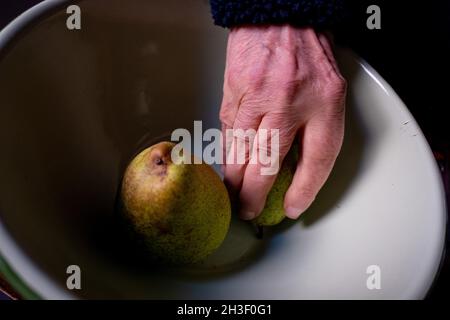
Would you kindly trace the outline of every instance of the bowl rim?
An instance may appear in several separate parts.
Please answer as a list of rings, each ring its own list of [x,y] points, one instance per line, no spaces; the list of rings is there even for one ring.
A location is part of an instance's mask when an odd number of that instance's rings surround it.
[[[17,244],[15,244],[13,238],[6,229],[0,217],[0,272],[5,279],[11,286],[15,290],[25,299],[41,299],[44,297],[52,297],[58,299],[73,299],[73,296],[65,292],[34,263]],[[29,26],[37,19],[66,3],[73,3],[79,1],[57,0],[44,0],[23,12],[0,31],[0,53],[25,29]],[[39,279],[32,283],[26,279]]]
[[[59,285],[37,266],[35,262],[30,258],[26,254],[14,241],[14,239],[5,227],[0,216],[0,273],[11,286],[15,290],[25,299],[40,299],[44,298],[55,299],[76,299],[76,297]],[[37,19],[47,14],[52,10],[56,9],[68,3],[76,3],[80,0],[71,1],[67,0],[44,0],[22,13],[0,31],[0,53],[11,44],[21,32],[32,24]],[[357,57],[358,63],[377,83],[380,78],[384,80],[364,59]],[[443,201],[443,213],[447,212],[446,208],[445,193],[442,182],[440,184],[440,191]],[[443,241],[442,256],[440,266],[445,255],[445,240],[446,228],[442,235]],[[434,279],[430,284],[427,293],[433,287],[441,268],[439,266],[435,274]],[[431,149],[420,129],[420,135],[431,156]],[[389,92],[396,95],[395,91],[385,81],[382,86],[387,85]],[[435,174],[440,177],[437,165],[435,167]],[[409,113],[409,110],[405,107],[405,111]],[[445,216],[446,223],[449,218]]]

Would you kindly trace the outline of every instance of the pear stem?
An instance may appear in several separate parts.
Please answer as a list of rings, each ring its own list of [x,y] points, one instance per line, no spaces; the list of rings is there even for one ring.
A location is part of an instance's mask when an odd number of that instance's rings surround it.
[[[256,237],[259,239],[263,239],[264,231],[264,227],[259,225],[257,226],[256,227]]]

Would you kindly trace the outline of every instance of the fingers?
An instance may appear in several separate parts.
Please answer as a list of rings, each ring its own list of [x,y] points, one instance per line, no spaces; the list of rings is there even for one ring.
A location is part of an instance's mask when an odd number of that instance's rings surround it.
[[[261,116],[256,113],[254,109],[244,106],[239,108],[233,127],[232,133],[227,135],[227,141],[230,145],[230,147],[227,151],[224,176],[224,181],[228,188],[233,193],[237,193],[241,187],[247,163],[250,157],[250,153],[257,130],[261,120]]]
[[[287,217],[292,219],[296,219],[311,205],[319,191],[326,181],[331,171],[341,147],[344,133],[344,117],[337,117],[333,116],[313,119],[307,124],[303,133],[300,144],[301,148],[299,160],[292,183],[285,196],[284,206]]]
[[[228,65],[225,71],[223,90],[223,97],[221,106],[220,111],[220,118],[222,130],[222,161],[221,170],[223,174],[225,174],[226,166],[226,159],[228,152],[231,148],[232,138],[227,136],[232,133],[230,129],[233,129],[233,125],[237,116],[240,102],[239,96],[237,92],[231,88],[231,86],[229,78],[232,77],[229,70]]]
[[[241,218],[245,220],[251,220],[258,216],[264,208],[267,196],[275,181],[281,163],[288,152],[296,134],[297,127],[291,126],[277,118],[267,114],[263,119],[258,129],[257,141],[255,141],[251,160],[246,167],[239,196],[241,205],[240,214]],[[265,154],[269,157],[264,159]],[[261,143],[266,139],[265,143]]]

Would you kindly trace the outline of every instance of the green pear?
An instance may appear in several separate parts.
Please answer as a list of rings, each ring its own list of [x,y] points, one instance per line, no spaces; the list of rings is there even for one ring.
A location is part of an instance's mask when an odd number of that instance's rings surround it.
[[[284,197],[293,179],[297,164],[298,156],[298,148],[295,144],[286,156],[282,164],[275,182],[267,197],[265,207],[259,216],[251,221],[258,227],[271,226],[277,225],[285,219],[284,202]]]
[[[185,154],[180,156],[191,158],[192,164],[176,164],[172,161],[171,152],[175,144],[168,142],[161,142],[144,150],[133,159],[127,168],[123,179],[121,192],[122,210],[125,217],[129,222],[154,260],[167,264],[189,264],[198,262],[204,259],[218,248],[224,240],[229,228],[231,216],[231,206],[226,188],[217,173],[207,164],[193,164],[193,156]]]

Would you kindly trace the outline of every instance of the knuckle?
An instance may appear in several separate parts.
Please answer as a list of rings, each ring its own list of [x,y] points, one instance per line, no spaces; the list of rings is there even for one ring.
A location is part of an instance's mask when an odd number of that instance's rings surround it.
[[[231,66],[227,68],[225,75],[225,82],[230,88],[234,88],[237,83],[239,82],[240,74],[239,70],[235,67],[233,66]]]
[[[347,87],[347,83],[345,79],[335,74],[334,76],[326,78],[325,81],[321,95],[325,106],[327,106],[324,110],[328,115],[334,118],[339,119],[344,118],[345,110],[345,103]]]
[[[247,181],[246,180],[246,185],[248,188],[249,192],[253,195],[258,194],[258,197],[265,198],[267,195],[272,185],[274,180],[276,177],[276,175],[262,175],[259,171],[254,173],[251,177],[246,177]]]
[[[284,127],[281,125],[285,125],[285,121],[287,117],[287,113],[284,110],[280,109],[282,110],[272,111],[267,113],[266,118],[265,117],[267,127],[273,129],[277,129],[279,130]]]
[[[257,51],[261,59],[262,58],[270,58],[274,53],[274,52],[272,48],[272,44],[269,42],[264,42],[260,44],[259,49],[258,51]]]
[[[219,114],[219,118],[222,123],[228,125],[226,126],[231,126],[233,121],[232,122],[231,116],[231,112],[229,107],[225,106],[226,107],[222,107]]]
[[[261,70],[257,69],[255,69],[250,77],[247,77],[242,79],[247,85],[247,91],[252,93],[256,93],[271,87],[270,86],[270,80],[266,74]]]
[[[319,170],[325,171],[331,169],[336,159],[340,149],[341,145],[341,139],[337,138],[329,139],[322,138],[316,140],[316,149],[309,153],[305,155],[305,159],[310,165]]]
[[[303,77],[299,78],[284,80],[280,81],[280,82],[277,86],[279,89],[283,98],[286,100],[285,102],[289,103],[293,100],[300,90],[305,82],[305,80]]]
[[[234,127],[237,128],[247,129],[248,128],[252,128],[256,118],[257,118],[257,113],[251,108],[245,106],[241,106],[238,113],[234,123]]]
[[[328,58],[326,54],[319,54],[315,56],[314,55],[313,60],[314,64],[319,71],[320,72],[326,72],[330,70],[331,66]]]
[[[347,87],[347,83],[345,79],[341,76],[335,73],[332,73],[332,75],[326,78],[325,91],[325,92],[328,97],[342,99],[346,92]]]
[[[326,149],[328,150],[326,151],[311,157],[310,161],[313,161],[315,166],[319,168],[321,170],[325,170],[331,167],[333,164],[335,160],[336,156],[335,147],[331,147]]]
[[[304,186],[297,190],[297,196],[305,202],[310,202],[314,201],[315,197],[316,197],[316,193],[314,189],[308,186]]]

